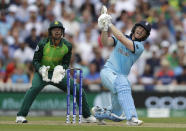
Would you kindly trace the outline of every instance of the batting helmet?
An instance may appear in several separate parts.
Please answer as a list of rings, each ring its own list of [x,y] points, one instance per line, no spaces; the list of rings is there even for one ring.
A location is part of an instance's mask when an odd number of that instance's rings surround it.
[[[137,41],[143,41],[147,39],[150,34],[151,28],[151,24],[146,21],[140,21],[140,22],[135,24],[132,29],[131,33],[131,37],[133,35],[137,26],[142,26],[146,31],[146,36],[145,37],[141,39],[137,39]]]
[[[51,36],[51,30],[54,28],[61,28],[61,29],[64,37],[65,28],[64,28],[62,23],[58,21],[54,21],[50,23],[48,30],[49,35]]]

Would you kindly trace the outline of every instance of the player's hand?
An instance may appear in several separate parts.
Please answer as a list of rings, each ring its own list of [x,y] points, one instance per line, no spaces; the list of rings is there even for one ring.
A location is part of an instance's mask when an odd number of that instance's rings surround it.
[[[64,68],[63,70],[63,66],[59,65],[58,65],[54,68],[53,75],[51,81],[54,83],[58,84],[64,77],[66,72]]]
[[[98,19],[98,26],[101,30],[106,31],[108,31],[108,28],[112,25],[111,21],[112,17],[111,16],[107,14],[107,8],[104,6],[103,6],[101,11],[101,15]]]
[[[48,66],[42,65],[44,66],[40,67],[39,72],[41,74],[43,81],[50,82],[50,79],[48,77],[48,71],[50,68],[50,66]]]
[[[111,21],[112,17],[110,15],[106,14],[102,14],[98,19],[98,27],[104,31],[108,31],[108,28],[112,25]]]

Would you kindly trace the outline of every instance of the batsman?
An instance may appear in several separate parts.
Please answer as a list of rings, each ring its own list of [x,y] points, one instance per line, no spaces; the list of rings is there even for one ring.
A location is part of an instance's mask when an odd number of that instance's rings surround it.
[[[111,99],[112,103],[110,107],[104,108],[97,106],[93,107],[92,110],[93,115],[100,121],[107,119],[112,120],[117,122],[120,121],[127,120],[126,124],[130,126],[139,126],[143,124],[143,121],[138,119],[137,113],[132,95],[131,85],[128,79],[128,75],[132,66],[138,59],[144,50],[143,42],[149,37],[151,30],[151,24],[144,20],[136,23],[133,27],[131,31],[130,35],[125,35],[113,25],[111,21],[112,17],[107,13],[107,8],[103,5],[102,13],[98,19],[98,26],[102,31],[101,36],[101,40],[104,45],[112,45],[113,49],[103,68],[100,73],[102,83],[104,87],[110,90],[111,94]],[[108,29],[114,34],[111,36],[108,35]]]
[[[37,46],[35,52],[33,59],[33,64],[35,69],[34,76],[32,82],[32,86],[25,94],[23,102],[19,111],[17,114],[16,121],[18,123],[27,123],[26,117],[32,104],[36,97],[45,86],[50,84],[51,85],[55,86],[65,92],[67,91],[67,81],[66,72],[65,70],[69,67],[72,51],[72,44],[68,42],[68,41],[64,39],[65,32],[65,28],[63,27],[62,23],[58,21],[53,21],[55,22],[50,23],[48,30],[48,37],[40,41]],[[96,118],[92,116],[91,115],[89,107],[86,99],[86,95],[83,89],[82,98],[82,106],[83,122],[96,122]],[[73,80],[71,80],[70,88],[71,94],[72,96],[73,90]],[[77,84],[77,99],[79,99],[79,84]],[[79,106],[79,100],[78,102],[77,100],[78,104]]]

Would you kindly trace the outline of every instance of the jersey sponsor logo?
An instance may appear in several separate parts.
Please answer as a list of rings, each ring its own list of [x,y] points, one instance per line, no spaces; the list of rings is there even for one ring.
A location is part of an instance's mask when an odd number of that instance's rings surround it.
[[[46,61],[56,62],[61,61],[62,57],[52,57],[46,56],[44,57]]]
[[[118,48],[118,52],[123,55],[125,56],[129,56],[129,54],[128,53],[123,51],[122,48]]]
[[[35,50],[37,52],[39,49],[39,47],[38,44]]]

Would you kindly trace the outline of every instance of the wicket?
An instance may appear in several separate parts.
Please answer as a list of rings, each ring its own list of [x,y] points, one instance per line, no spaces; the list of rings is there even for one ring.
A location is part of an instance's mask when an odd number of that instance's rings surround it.
[[[80,78],[79,87],[79,124],[82,123],[82,84],[83,76],[82,72],[83,73],[81,69],[75,68],[69,68],[69,70],[68,68],[66,72],[67,74],[67,112],[66,123],[70,123],[70,71],[72,70],[74,71],[73,78],[74,82],[73,83],[73,112],[72,123],[75,124],[76,122],[76,92],[77,82],[76,84],[77,80],[77,71],[79,71],[79,80]]]

